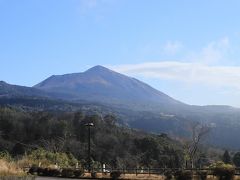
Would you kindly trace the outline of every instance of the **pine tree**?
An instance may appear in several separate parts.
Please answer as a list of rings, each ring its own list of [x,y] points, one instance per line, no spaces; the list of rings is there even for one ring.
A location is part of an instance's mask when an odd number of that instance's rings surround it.
[[[228,151],[226,149],[225,151],[222,158],[223,162],[227,164],[231,164],[231,156],[230,156]]]
[[[233,159],[233,163],[234,163],[236,167],[240,167],[240,152],[238,152],[234,155]]]

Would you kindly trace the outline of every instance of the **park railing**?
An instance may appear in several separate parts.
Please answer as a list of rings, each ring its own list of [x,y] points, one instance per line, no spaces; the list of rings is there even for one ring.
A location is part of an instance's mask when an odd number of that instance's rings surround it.
[[[216,168],[180,168],[108,168],[92,168],[90,173],[88,173],[88,170],[81,169],[75,168],[60,168],[56,169],[36,167],[31,167],[28,172],[31,174],[41,176],[61,177],[70,178],[82,178],[80,177],[90,178],[97,179],[95,178],[104,179],[108,179],[115,176],[121,177],[120,176],[123,175],[122,177],[131,177],[138,178],[136,177],[159,176],[169,176],[179,177],[181,176],[188,177],[187,179],[194,177],[206,176],[214,176],[218,177],[225,176],[223,177],[227,176],[225,175],[233,177],[236,176],[240,176],[240,168],[224,169],[226,168],[216,170]]]
[[[137,174],[135,175],[142,174],[147,174],[152,175],[150,174],[162,175],[166,172],[173,171],[171,172],[184,171],[190,171],[194,173],[192,174],[196,174],[198,173],[196,172],[207,171],[209,175],[214,175],[214,169],[212,168],[108,168],[104,169],[102,168],[93,168],[92,167],[91,172],[104,173],[110,173],[116,171],[118,171],[122,173],[123,174]],[[238,168],[235,168],[235,175],[240,176],[240,167],[236,167]]]

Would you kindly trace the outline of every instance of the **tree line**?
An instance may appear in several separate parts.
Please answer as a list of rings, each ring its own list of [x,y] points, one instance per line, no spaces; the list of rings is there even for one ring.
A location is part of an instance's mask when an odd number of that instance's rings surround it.
[[[171,139],[165,134],[151,134],[119,125],[115,116],[111,114],[102,116],[100,113],[91,114],[83,113],[82,111],[74,112],[42,112],[36,111],[28,112],[17,109],[6,107],[0,107],[0,151],[4,151],[8,152],[15,157],[19,157],[32,152],[38,149],[43,149],[49,152],[58,153],[65,153],[71,155],[79,161],[84,167],[87,163],[87,155],[88,133],[85,124],[91,122],[95,125],[91,129],[91,162],[96,166],[103,163],[115,168],[158,167],[178,168],[184,166],[184,153],[183,148],[180,143]]]

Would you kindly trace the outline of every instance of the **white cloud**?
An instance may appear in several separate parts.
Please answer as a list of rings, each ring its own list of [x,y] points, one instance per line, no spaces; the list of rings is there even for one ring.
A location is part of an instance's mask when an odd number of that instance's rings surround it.
[[[163,49],[164,53],[168,54],[173,55],[180,51],[183,47],[182,43],[178,41],[169,41],[164,45]]]
[[[133,76],[142,77],[152,79],[150,78],[169,80],[182,82],[197,85],[199,88],[203,85],[207,85],[211,87],[222,87],[230,89],[240,91],[240,66],[227,66],[222,64],[227,64],[229,55],[232,49],[229,38],[228,37],[224,37],[216,41],[212,41],[198,51],[190,51],[186,52],[181,59],[177,60],[169,61],[153,62],[149,62],[137,64],[128,64],[113,66],[109,67],[121,73],[124,73]],[[168,42],[165,47],[165,50],[169,52],[174,53],[181,49],[183,47],[182,43],[176,41],[174,42]]]
[[[216,64],[224,60],[228,54],[230,50],[230,42],[228,37],[224,37],[217,41],[213,41],[209,43],[198,52],[193,52],[188,55],[186,59],[187,59],[190,61],[198,62],[206,64]]]
[[[139,76],[147,78],[154,78],[161,79],[174,80],[183,82],[188,83],[193,83],[212,86],[227,87],[240,89],[240,67],[228,66],[212,66],[204,64],[197,63],[191,62],[188,63],[172,61],[167,61],[163,62],[157,62],[149,63],[133,64],[113,66],[109,67],[121,73],[124,73],[133,76]]]

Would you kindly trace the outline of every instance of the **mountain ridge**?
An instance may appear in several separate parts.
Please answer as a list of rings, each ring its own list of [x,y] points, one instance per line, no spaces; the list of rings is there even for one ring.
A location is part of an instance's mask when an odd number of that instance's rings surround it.
[[[174,99],[162,92],[155,89],[147,84],[136,79],[113,71],[102,66],[98,65],[82,73],[76,73],[52,76],[32,87],[49,92],[57,92],[68,93],[75,97],[75,100],[86,100],[86,98],[102,102],[113,102],[119,101],[119,104],[126,104],[131,102],[129,101],[135,102],[141,104],[149,104],[153,103],[155,104],[159,103],[162,104],[164,103],[173,105],[175,104],[180,105],[180,104],[184,105],[185,104]]]
[[[129,77],[100,66],[96,66],[82,73],[77,73],[61,75],[53,75],[33,87],[20,86],[7,84],[6,82],[0,81],[0,106],[10,106],[19,107],[24,109],[46,111],[77,111],[81,109],[98,113],[111,113],[116,114],[120,121],[128,126],[156,133],[165,133],[178,136],[188,136],[189,132],[188,127],[189,123],[196,122],[211,126],[212,130],[209,142],[222,147],[227,147],[240,148],[240,143],[236,143],[232,137],[236,137],[240,136],[239,128],[240,130],[240,109],[229,106],[219,105],[211,105],[205,106],[189,105],[176,100],[164,93],[155,89],[148,85],[134,78]]]

